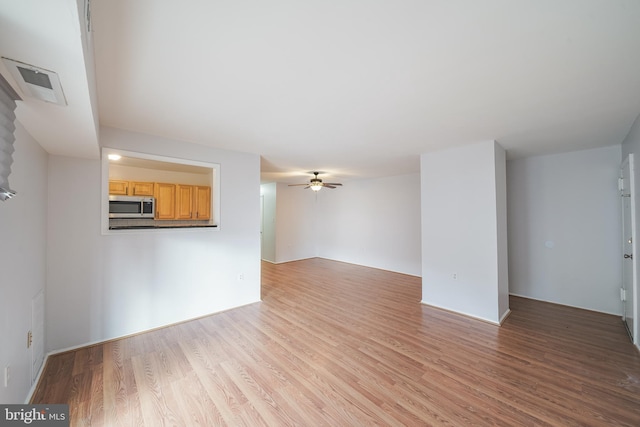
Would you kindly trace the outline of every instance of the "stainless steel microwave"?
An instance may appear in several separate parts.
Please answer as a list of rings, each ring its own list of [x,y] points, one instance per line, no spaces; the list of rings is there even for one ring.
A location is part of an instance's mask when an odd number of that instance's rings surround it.
[[[155,212],[155,199],[152,197],[118,196],[111,195],[109,198],[109,218],[154,218]]]

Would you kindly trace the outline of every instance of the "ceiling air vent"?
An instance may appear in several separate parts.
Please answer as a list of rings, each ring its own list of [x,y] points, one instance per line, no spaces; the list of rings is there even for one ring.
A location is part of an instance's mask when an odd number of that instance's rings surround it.
[[[18,85],[25,96],[29,96],[43,101],[64,106],[67,105],[61,85],[57,74],[58,73],[3,57],[2,59]]]

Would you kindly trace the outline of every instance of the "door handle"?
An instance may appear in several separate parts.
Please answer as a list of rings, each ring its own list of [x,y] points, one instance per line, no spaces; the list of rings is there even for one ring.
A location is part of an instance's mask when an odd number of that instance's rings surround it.
[[[627,259],[633,259],[633,255],[631,254],[624,254],[624,258]]]

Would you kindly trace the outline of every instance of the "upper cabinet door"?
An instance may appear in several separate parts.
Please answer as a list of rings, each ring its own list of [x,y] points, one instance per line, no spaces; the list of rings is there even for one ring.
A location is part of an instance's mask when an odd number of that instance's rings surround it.
[[[211,215],[211,188],[203,186],[194,186],[194,205],[195,219],[202,220],[206,220],[210,219]]]
[[[193,218],[192,212],[193,198],[193,186],[189,185],[182,185],[178,184],[176,187],[176,219],[189,219]]]
[[[129,183],[128,181],[116,180],[110,180],[109,183],[109,194],[112,195],[127,195],[128,193],[128,189]]]
[[[109,180],[109,195],[147,196],[152,197],[154,196],[154,182],[142,182],[119,180]]]
[[[129,189],[132,196],[154,196],[154,182],[137,182],[133,181],[135,182],[130,182]]]
[[[155,183],[155,185],[156,211],[156,219],[161,220],[175,219],[176,184]]]

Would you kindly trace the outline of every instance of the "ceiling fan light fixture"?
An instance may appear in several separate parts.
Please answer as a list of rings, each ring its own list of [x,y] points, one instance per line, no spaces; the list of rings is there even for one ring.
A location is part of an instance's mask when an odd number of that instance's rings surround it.
[[[301,184],[289,184],[289,186],[304,186],[305,189],[309,188],[313,191],[316,192],[320,191],[324,186],[330,189],[334,189],[338,187],[335,186],[342,186],[342,183],[326,183],[321,179],[317,176],[321,173],[319,172],[313,172],[314,178],[310,179],[309,183]]]

